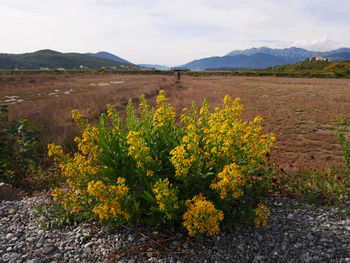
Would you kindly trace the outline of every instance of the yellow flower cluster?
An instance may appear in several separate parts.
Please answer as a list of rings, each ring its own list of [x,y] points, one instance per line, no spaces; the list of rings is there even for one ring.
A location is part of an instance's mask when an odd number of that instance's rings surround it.
[[[212,156],[208,159],[216,159],[215,156],[221,159],[225,159],[232,162],[249,167],[254,167],[267,153],[275,140],[274,134],[261,135],[262,129],[262,118],[258,116],[251,122],[247,123],[239,119],[243,107],[240,103],[240,99],[238,98],[233,101],[230,96],[225,96],[223,107],[220,109],[217,108],[215,112],[209,116],[208,127],[203,127],[205,145],[204,149],[207,156]]]
[[[152,176],[153,175],[153,171],[149,169],[152,165],[151,166],[153,159],[151,155],[150,157],[150,149],[146,144],[146,142],[142,139],[141,134],[140,132],[133,131],[129,131],[128,135],[127,136],[127,143],[129,146],[128,151],[128,155],[132,157],[133,157],[137,164],[138,169],[139,168],[143,168],[147,169],[146,175],[148,176]]]
[[[65,155],[61,146],[53,144],[48,144],[48,155],[49,157],[53,157],[55,162],[60,161],[58,160],[63,160],[68,158],[68,155]]]
[[[112,105],[107,105],[107,116],[111,122],[112,126],[112,130],[114,134],[118,134],[116,133],[120,131],[121,119],[120,121],[119,115],[115,108],[112,107]]]
[[[194,118],[189,115],[185,108],[181,117],[181,122],[186,125],[183,129],[184,134],[182,138],[182,144],[176,147],[170,152],[171,156],[171,161],[174,166],[176,170],[176,176],[186,176],[190,171],[192,176],[196,171],[194,168],[191,172],[191,167],[195,167],[199,169],[204,164],[201,160],[202,150],[200,146],[201,142],[200,131]]]
[[[62,204],[66,211],[72,214],[83,210],[83,208],[86,204],[86,199],[84,195],[82,195],[80,191],[69,192],[67,193],[65,192],[61,189],[55,188],[52,193],[53,199],[57,201]]]
[[[89,157],[93,160],[98,160],[98,157],[101,155],[102,151],[96,143],[97,139],[98,141],[98,136],[99,132],[97,128],[92,126],[88,124],[84,131],[82,133],[81,138],[77,136],[74,140],[78,145],[78,147],[84,155],[89,155]]]
[[[165,95],[165,91],[164,90],[160,90],[159,94],[157,97],[157,105],[156,110],[153,117],[153,124],[154,126],[159,128],[160,129],[164,129],[168,128],[175,123],[176,116],[174,110],[174,108],[167,102],[168,100]]]
[[[63,151],[61,147],[53,144],[48,145],[49,152],[49,156],[53,156],[59,161],[59,165],[61,169],[63,175],[67,180],[67,182],[71,189],[73,191],[77,190],[88,183],[88,178],[96,174],[97,174],[98,169],[93,166],[93,161],[78,153],[75,154],[73,158],[71,158],[67,155],[63,155]]]
[[[80,150],[84,155],[88,155],[92,160],[97,160],[98,158],[101,154],[101,150],[96,143],[98,139],[99,132],[97,128],[89,124],[87,119],[81,114],[76,110],[72,110],[72,116],[73,120],[77,123],[80,128],[82,133],[81,138],[77,136],[74,140],[78,145],[78,147]]]
[[[211,235],[219,233],[219,222],[223,220],[224,216],[223,212],[217,210],[214,206],[212,202],[206,200],[206,198],[201,194],[193,197],[192,200],[187,200],[186,203],[187,211],[184,213],[183,218],[184,221],[183,224],[186,228],[191,236],[193,236],[207,232]]]
[[[258,116],[253,121],[245,122],[240,119],[242,108],[239,98],[233,100],[228,96],[224,97],[223,106],[211,113],[206,99],[200,110],[193,103],[191,111],[184,110],[180,118],[181,128],[175,123],[176,117],[174,110],[165,95],[165,91],[161,90],[157,98],[157,107],[151,110],[143,95],[139,102],[139,116],[130,101],[128,105],[126,121],[122,121],[113,106],[108,106],[106,115],[101,115],[101,125],[93,127],[84,116],[74,110],[71,115],[81,129],[81,136],[74,141],[78,144],[79,152],[71,156],[63,152],[62,148],[53,144],[49,145],[49,156],[53,156],[58,163],[69,187],[64,190],[56,188],[53,192],[54,199],[61,203],[68,213],[77,213],[87,215],[97,215],[100,220],[118,220],[121,224],[137,216],[145,216],[147,221],[154,223],[161,222],[183,220],[183,225],[191,236],[207,233],[211,235],[218,233],[220,223],[224,217],[222,209],[231,213],[236,208],[234,200],[253,191],[246,191],[255,181],[254,173],[264,161],[264,157],[269,151],[275,139],[273,134],[262,135],[262,118]],[[257,227],[266,225],[270,210],[260,203],[256,209],[254,221]],[[178,206],[186,202],[186,208]],[[130,182],[131,189],[126,185],[126,181]],[[163,213],[160,221],[159,213]],[[193,199],[186,200],[189,196]]]
[[[62,204],[67,211],[74,213],[82,210],[87,204],[88,200],[86,191],[84,191],[84,187],[88,184],[89,178],[97,174],[97,168],[92,165],[92,160],[87,158],[77,152],[72,159],[68,155],[64,155],[61,147],[53,144],[48,145],[49,152],[49,156],[54,156],[55,160],[59,162],[62,174],[66,179],[66,181],[69,186],[69,190],[65,191],[57,188],[53,190],[53,198]]]
[[[233,163],[225,166],[222,172],[218,173],[216,177],[216,181],[211,184],[210,187],[215,190],[219,191],[221,199],[227,198],[226,197],[229,192],[231,197],[232,196],[235,200],[236,199],[244,194],[242,189],[241,188],[245,183],[245,176],[237,169],[239,168],[237,164]]]
[[[256,227],[265,226],[267,225],[267,221],[270,213],[270,209],[265,207],[263,203],[262,205],[261,202],[255,210],[255,212],[256,218],[255,216],[254,222],[256,226]]]
[[[179,207],[177,200],[178,198],[176,194],[176,190],[174,189],[172,184],[169,182],[168,178],[164,179],[165,180],[160,179],[156,182],[154,186],[153,191],[155,193],[157,202],[158,205],[160,210],[164,211],[168,218],[171,219],[173,214],[173,211],[178,209]]]
[[[130,216],[125,209],[122,208],[121,202],[127,194],[129,189],[125,184],[125,179],[120,177],[119,177],[116,185],[111,185],[107,186],[101,181],[89,181],[87,190],[90,195],[95,198],[98,204],[94,206],[93,212],[98,215],[101,220],[105,219],[109,219],[110,217],[115,218],[121,217],[127,220],[131,217]]]
[[[87,127],[86,126],[88,123],[86,118],[76,110],[72,110],[72,117],[73,119],[77,124],[80,129],[83,130]]]

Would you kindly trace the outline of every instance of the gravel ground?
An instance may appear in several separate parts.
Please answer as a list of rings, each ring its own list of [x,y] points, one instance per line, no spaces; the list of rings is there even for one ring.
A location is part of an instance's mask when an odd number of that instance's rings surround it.
[[[219,236],[205,237],[200,241],[190,240],[185,233],[172,233],[168,231],[149,227],[123,227],[113,231],[104,231],[93,224],[86,223],[61,229],[44,229],[37,225],[32,207],[46,200],[42,197],[10,202],[0,201],[0,262],[28,262],[32,263],[49,262],[117,262],[121,263],[144,262],[172,262],[176,263],[185,262],[350,262],[350,217],[340,217],[336,208],[316,207],[294,199],[282,198],[272,198],[265,202],[271,210],[268,226],[260,229],[237,226],[232,231],[223,228]]]

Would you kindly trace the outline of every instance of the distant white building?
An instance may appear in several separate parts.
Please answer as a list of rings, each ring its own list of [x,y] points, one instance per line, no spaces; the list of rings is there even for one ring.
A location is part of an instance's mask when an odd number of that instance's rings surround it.
[[[318,57],[313,57],[309,58],[309,61],[324,61],[331,62],[331,60],[328,56],[327,58],[320,56],[316,56]]]

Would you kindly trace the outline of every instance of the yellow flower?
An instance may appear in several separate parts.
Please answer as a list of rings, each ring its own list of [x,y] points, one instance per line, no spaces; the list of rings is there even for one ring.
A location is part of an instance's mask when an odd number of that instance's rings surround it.
[[[146,175],[149,176],[153,176],[154,172],[150,170],[147,170]]]
[[[259,228],[262,224],[262,226],[266,226],[267,225],[267,221],[270,213],[270,209],[266,208],[261,202],[255,210],[255,214],[256,216],[254,220],[255,225]]]
[[[176,189],[174,189],[167,178],[163,180],[159,179],[154,186],[153,191],[156,195],[157,204],[158,204],[160,210],[164,211],[167,217],[170,219],[172,218],[174,210],[178,209],[178,205],[177,200],[178,198],[176,194]]]
[[[238,169],[238,165],[234,163],[231,164],[226,166],[225,166],[222,172],[218,173],[216,177],[216,181],[211,184],[210,187],[215,190],[219,190],[221,199],[224,199],[227,195],[228,192],[230,192],[232,197],[236,199],[244,194],[241,188],[245,183],[245,177]]]
[[[188,231],[189,235],[193,236],[197,234],[202,234],[207,232],[211,235],[219,233],[219,222],[223,220],[224,216],[223,212],[217,210],[214,206],[212,202],[206,200],[206,199],[201,193],[200,195],[194,196],[191,200],[187,200],[186,203],[187,210],[183,216],[183,224]]]

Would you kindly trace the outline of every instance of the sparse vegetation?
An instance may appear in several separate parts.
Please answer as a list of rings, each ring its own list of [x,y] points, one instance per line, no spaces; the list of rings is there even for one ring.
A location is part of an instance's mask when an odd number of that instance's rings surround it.
[[[34,147],[38,141],[38,133],[36,127],[28,123],[25,119],[15,120],[9,120],[7,105],[2,105],[0,108],[0,181],[4,181],[12,184],[18,186],[21,184],[29,168],[35,167],[35,154]]]

